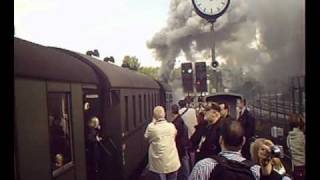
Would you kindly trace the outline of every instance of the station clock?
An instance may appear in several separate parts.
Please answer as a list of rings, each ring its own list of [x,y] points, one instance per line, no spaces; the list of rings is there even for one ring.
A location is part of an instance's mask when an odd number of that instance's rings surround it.
[[[192,0],[193,5],[197,14],[201,17],[206,19],[211,22],[213,22],[225,12],[228,7],[230,3],[230,0]]]

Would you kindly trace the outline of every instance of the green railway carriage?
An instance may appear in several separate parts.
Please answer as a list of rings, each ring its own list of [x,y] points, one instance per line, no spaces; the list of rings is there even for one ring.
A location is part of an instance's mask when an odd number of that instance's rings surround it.
[[[100,118],[102,136],[105,138],[102,142],[106,151],[102,158],[103,162],[102,173],[103,179],[131,179],[135,177],[136,168],[146,161],[148,146],[143,137],[146,126],[152,118],[152,109],[157,105],[165,103],[166,99],[160,98],[161,91],[158,83],[152,79],[144,75],[94,58],[86,55],[63,49],[43,46],[17,38],[14,39],[14,112],[15,134],[14,138],[15,178],[21,180],[47,180],[51,179],[64,180],[87,180],[86,161],[86,145],[85,140],[87,135],[86,128],[89,119],[94,116]],[[61,127],[61,131],[54,130],[57,126]]]

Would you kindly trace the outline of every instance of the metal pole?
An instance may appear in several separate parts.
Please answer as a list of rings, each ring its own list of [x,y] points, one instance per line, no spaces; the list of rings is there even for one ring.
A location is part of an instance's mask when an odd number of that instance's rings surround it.
[[[215,42],[214,27],[214,21],[211,21],[212,27],[211,25],[212,39],[213,37],[212,41],[213,39],[212,44],[213,42],[211,49],[212,62],[216,61],[215,60]],[[217,93],[218,91],[218,79],[217,74],[218,74],[216,70],[214,68],[213,72],[215,81],[215,87]]]
[[[212,23],[211,29],[213,41],[212,48],[211,48],[212,62],[215,61],[215,43],[214,28],[214,22],[210,22]]]

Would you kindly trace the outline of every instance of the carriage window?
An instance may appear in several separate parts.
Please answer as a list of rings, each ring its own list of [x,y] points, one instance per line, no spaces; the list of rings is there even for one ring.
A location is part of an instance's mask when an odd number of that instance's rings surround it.
[[[125,132],[128,132],[129,131],[129,127],[128,112],[128,96],[125,96]]]
[[[147,117],[147,107],[146,100],[146,96],[144,93],[144,121],[146,121]]]
[[[134,127],[136,127],[136,101],[135,96],[131,97],[133,98],[133,107],[132,105],[133,109],[133,119]]]
[[[141,95],[139,95],[139,116],[140,120],[139,118],[140,122],[142,122],[142,102]]]
[[[70,94],[64,93],[48,93],[48,112],[49,118],[48,116],[50,131],[50,149],[51,165],[54,176],[56,170],[63,169],[74,160],[73,159],[72,136],[71,119],[70,98]]]

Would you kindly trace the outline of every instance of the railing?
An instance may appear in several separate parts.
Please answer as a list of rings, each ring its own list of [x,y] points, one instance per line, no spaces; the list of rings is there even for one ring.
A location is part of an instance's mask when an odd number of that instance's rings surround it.
[[[295,112],[296,109],[300,109],[301,113],[301,114],[305,115],[305,106],[302,104],[298,102],[293,103],[293,102],[286,100],[282,100],[281,96],[279,94],[275,94],[271,95],[272,94],[269,94],[265,95],[260,95],[252,101],[249,103],[249,107],[254,115],[259,117],[263,117],[264,120],[278,121],[280,119],[287,119],[289,114],[293,112]]]

